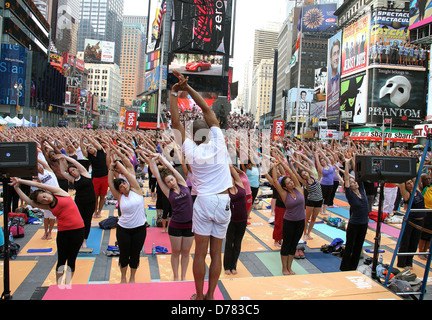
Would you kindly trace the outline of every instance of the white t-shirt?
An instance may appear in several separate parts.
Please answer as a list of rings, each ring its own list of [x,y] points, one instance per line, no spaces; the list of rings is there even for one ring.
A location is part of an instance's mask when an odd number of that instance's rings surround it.
[[[219,127],[214,126],[210,128],[209,138],[209,142],[198,145],[188,138],[184,142],[182,149],[191,168],[194,178],[194,184],[197,195],[209,195],[221,193],[231,187],[232,187],[232,180],[229,166],[230,160],[223,133]]]
[[[145,224],[146,218],[144,200],[143,196],[138,194],[131,190],[128,195],[129,196],[122,195],[120,199],[120,203],[121,215],[119,219],[118,224],[122,227],[128,229],[139,227]]]

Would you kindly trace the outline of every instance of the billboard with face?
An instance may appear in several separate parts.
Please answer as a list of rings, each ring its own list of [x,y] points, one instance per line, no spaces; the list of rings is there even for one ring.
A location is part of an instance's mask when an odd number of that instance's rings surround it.
[[[341,57],[341,50],[342,30],[335,35],[329,39],[328,44],[329,51],[328,52],[328,60],[327,64],[328,68],[327,73],[327,84],[326,103],[328,123],[331,124],[339,124],[339,110],[340,112],[339,103],[340,90],[341,64],[340,65]]]
[[[369,14],[367,14],[343,30],[342,51],[342,70],[341,75],[343,76],[353,72],[355,72],[367,66],[367,57],[369,37],[370,22],[370,18]]]
[[[425,83],[425,71],[419,71],[391,69],[375,68],[371,74],[371,78],[369,82],[369,92],[367,118],[367,123],[382,123],[383,117],[387,119],[392,118],[392,125],[412,126],[420,122],[425,119],[426,110],[424,81]]]
[[[341,116],[343,120],[347,120],[351,122],[360,123],[366,123],[366,114],[367,112],[366,107],[367,89],[366,72],[362,72],[357,74],[347,77],[342,80],[341,87],[340,104]]]

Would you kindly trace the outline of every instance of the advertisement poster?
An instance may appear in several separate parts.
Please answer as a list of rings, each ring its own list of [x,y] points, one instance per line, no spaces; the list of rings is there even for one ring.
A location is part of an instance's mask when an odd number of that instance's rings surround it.
[[[0,104],[25,106],[25,101],[27,58],[27,54],[28,50],[24,47],[8,44],[1,44],[0,69]],[[14,88],[14,84],[21,85],[21,91]]]
[[[361,69],[367,66],[367,55],[369,38],[370,22],[370,18],[369,14],[367,14],[343,30],[342,51],[342,70],[341,75],[343,76]]]
[[[125,130],[135,130],[136,128],[137,116],[137,112],[133,111],[126,111],[125,122]]]
[[[115,47],[115,43],[113,42],[104,41],[89,39],[85,39],[85,43],[84,60],[85,63],[98,63],[102,62],[109,63],[114,63]]]
[[[342,30],[328,40],[327,80],[326,104],[328,123],[334,125],[339,123],[339,115],[340,109],[339,104],[340,88],[341,66],[341,50]]]
[[[335,32],[336,28],[337,17],[333,14],[336,9],[336,2],[331,4],[322,4],[303,6],[302,15],[302,32]]]
[[[231,0],[197,0],[193,1],[173,1],[173,11],[171,51],[176,52],[191,53],[189,52],[217,53],[224,54],[230,52],[231,14]]]
[[[149,3],[148,24],[147,33],[148,36],[147,39],[146,53],[149,53],[160,50],[161,44],[162,30],[163,22],[163,18],[166,12],[166,0],[161,1],[159,0],[150,0]]]
[[[410,14],[409,29],[417,28],[428,23],[432,22],[432,0],[410,0],[410,6],[409,10]]]
[[[341,84],[340,107],[341,114],[342,120],[346,120],[350,122],[361,123],[365,123],[366,121],[367,107],[366,109],[367,95],[367,87],[366,72],[361,72],[361,73],[353,75],[343,79]]]
[[[372,11],[370,40],[369,63],[405,64],[403,58],[404,52],[407,42],[409,42],[409,12],[395,11],[388,9],[376,10]]]
[[[284,120],[274,120],[273,123],[273,132],[272,136],[274,140],[275,138],[276,137],[282,137],[284,136],[284,132],[285,122]]]
[[[367,120],[368,123],[382,123],[384,118],[391,118],[394,126],[400,125],[403,126],[413,126],[419,123],[425,119],[426,112],[425,93],[425,71],[401,70],[393,69],[375,68],[369,82],[369,90]]]

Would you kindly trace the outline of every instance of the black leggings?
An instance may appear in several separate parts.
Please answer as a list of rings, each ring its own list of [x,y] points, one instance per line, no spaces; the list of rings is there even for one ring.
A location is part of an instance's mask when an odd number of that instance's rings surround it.
[[[225,270],[236,270],[237,264],[238,259],[241,251],[241,245],[246,229],[247,225],[247,221],[242,222],[230,222],[228,226],[226,237],[225,247],[224,254],[224,260],[223,262]]]
[[[283,219],[283,239],[282,246],[280,252],[281,256],[295,255],[297,245],[303,233],[305,225],[305,220],[291,221]]]
[[[90,233],[91,225],[92,218],[95,206],[95,202],[80,203],[80,202],[75,201],[76,204],[78,208],[82,218],[85,226],[85,230],[84,239],[88,239],[89,233]]]
[[[120,252],[119,264],[121,268],[127,267],[129,264],[130,268],[137,269],[139,265],[140,255],[141,251],[143,247],[146,236],[146,225],[130,229],[126,229],[117,224],[116,235]]]
[[[65,267],[66,263],[71,272],[75,272],[75,265],[76,259],[84,239],[84,227],[79,229],[62,231],[58,231],[56,240],[58,253],[58,260],[56,270],[58,272],[60,267]]]
[[[359,260],[362,252],[363,245],[365,238],[367,232],[368,224],[356,224],[348,223],[346,234],[346,243],[340,267],[340,271],[353,271],[357,269]]]

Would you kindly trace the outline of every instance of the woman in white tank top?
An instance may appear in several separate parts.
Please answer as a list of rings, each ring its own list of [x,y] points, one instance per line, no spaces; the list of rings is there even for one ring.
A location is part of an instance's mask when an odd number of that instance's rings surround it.
[[[131,283],[135,282],[135,277],[136,271],[139,265],[140,258],[140,254],[142,250],[146,236],[146,218],[143,194],[135,175],[128,171],[119,161],[111,162],[109,168],[108,181],[111,192],[118,202],[121,210],[121,214],[116,231],[117,240],[120,251],[120,256],[119,261],[121,273],[121,283],[127,282],[126,276],[128,265],[131,270],[129,282]],[[118,170],[125,179],[114,179],[114,171]]]

